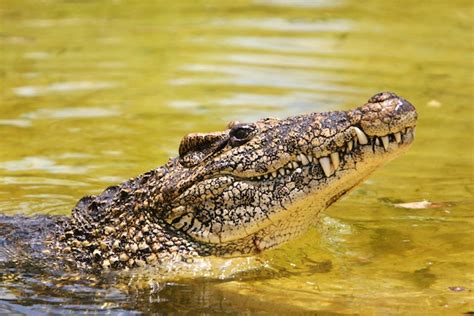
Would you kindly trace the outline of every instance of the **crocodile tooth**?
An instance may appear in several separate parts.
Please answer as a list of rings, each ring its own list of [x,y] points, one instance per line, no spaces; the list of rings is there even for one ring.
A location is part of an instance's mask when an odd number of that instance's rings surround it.
[[[265,174],[264,177],[266,179],[270,178],[269,177],[269,174]]]
[[[400,143],[401,141],[401,133],[399,132],[395,133],[394,132],[394,136],[397,143]]]
[[[327,177],[331,176],[333,172],[332,167],[331,169],[331,165],[330,158],[328,157],[323,157],[319,159],[319,161],[324,172],[326,176]]]
[[[294,161],[291,163],[293,168],[295,169],[299,167],[298,163]]]
[[[411,128],[408,128],[405,136],[405,139],[410,140],[414,139],[413,138],[413,133]]]
[[[308,165],[309,163],[309,161],[307,157],[305,156],[307,155],[301,154],[300,153],[302,164],[304,165]]]
[[[337,170],[339,166],[340,162],[339,157],[339,153],[337,152],[333,152],[332,154],[331,152],[330,158],[331,156],[331,160],[335,170]]]
[[[348,141],[347,145],[347,149],[348,151],[352,151],[353,147],[353,141],[351,140],[349,141]]]
[[[364,132],[357,127],[353,127],[356,133],[359,143],[362,145],[368,144],[368,140],[367,137]]]
[[[377,137],[375,137],[375,144],[378,146],[382,145],[380,143],[380,139]]]
[[[310,155],[308,155],[306,156],[310,163],[314,162],[313,161],[313,157]]]
[[[281,175],[285,175],[285,172],[283,168],[281,168],[278,170]]]
[[[277,175],[277,171],[273,171],[271,174],[271,176],[275,178]]]
[[[381,138],[383,145],[384,149],[387,150],[388,150],[389,144],[389,140],[388,136],[385,136],[381,137]]]

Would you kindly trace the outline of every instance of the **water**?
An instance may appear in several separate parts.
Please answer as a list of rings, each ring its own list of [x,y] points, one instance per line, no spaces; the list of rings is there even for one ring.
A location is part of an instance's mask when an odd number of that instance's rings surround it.
[[[390,314],[463,313],[474,310],[473,183],[473,7],[471,1],[353,1],[349,0],[287,1],[266,0],[244,1],[80,2],[4,0],[0,8],[1,71],[2,77],[0,107],[0,214],[68,214],[77,199],[160,165],[176,154],[180,138],[188,132],[222,130],[229,120],[251,121],[257,118],[347,108],[360,104],[377,91],[392,90],[412,101],[420,112],[416,143],[407,154],[375,173],[371,178],[328,210],[320,225],[303,238],[249,260],[216,263],[204,273],[165,280],[144,271],[124,276],[50,276],[40,271],[0,271],[0,313],[39,314],[105,313],[131,315],[144,312],[221,313],[363,313]],[[395,207],[398,203],[423,202],[420,208]]]

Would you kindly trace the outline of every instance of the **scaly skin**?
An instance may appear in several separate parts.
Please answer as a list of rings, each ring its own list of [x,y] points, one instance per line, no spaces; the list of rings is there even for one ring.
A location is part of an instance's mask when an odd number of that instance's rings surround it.
[[[405,150],[412,143],[417,116],[415,109],[410,103],[392,93],[376,94],[364,105],[354,110],[307,114],[283,119],[263,119],[251,124],[230,123],[228,129],[222,132],[188,135],[182,140],[179,151],[180,156],[169,160],[167,164],[121,184],[107,189],[101,195],[82,198],[73,210],[71,218],[64,221],[48,239],[48,245],[56,254],[83,269],[101,270],[106,269],[124,269],[173,261],[189,261],[198,256],[237,256],[254,254],[298,237],[317,222],[319,213],[364,179],[373,171]]]

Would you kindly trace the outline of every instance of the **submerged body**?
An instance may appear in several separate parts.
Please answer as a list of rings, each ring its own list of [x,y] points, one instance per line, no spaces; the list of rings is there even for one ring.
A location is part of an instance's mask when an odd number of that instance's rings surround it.
[[[48,227],[38,234],[39,245],[28,245],[32,252],[40,251],[78,268],[87,270],[124,269],[173,261],[190,261],[199,256],[237,256],[254,254],[298,237],[317,222],[319,213],[364,179],[379,166],[392,159],[405,150],[412,143],[417,116],[415,109],[410,103],[392,93],[375,94],[365,105],[353,110],[306,114],[281,120],[268,118],[249,124],[232,122],[224,132],[188,135],[182,140],[179,150],[179,157],[171,159],[163,166],[146,173],[117,186],[107,188],[101,195],[82,198],[73,210],[71,217],[44,218],[43,227]],[[15,226],[0,218],[0,226],[11,227],[6,232],[12,241],[22,238],[15,235]],[[25,257],[33,255],[25,250]]]

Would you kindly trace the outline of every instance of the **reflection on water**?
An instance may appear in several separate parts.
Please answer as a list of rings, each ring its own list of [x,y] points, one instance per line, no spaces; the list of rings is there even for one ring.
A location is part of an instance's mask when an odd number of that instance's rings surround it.
[[[223,130],[228,120],[250,121],[263,117],[281,117],[307,112],[341,109],[360,104],[375,92],[391,89],[416,104],[420,117],[415,144],[407,154],[381,170],[326,212],[319,225],[303,238],[238,265],[235,261],[210,261],[173,275],[166,271],[136,271],[130,274],[96,276],[55,274],[51,269],[32,265],[9,265],[0,259],[0,312],[72,314],[109,311],[113,314],[135,314],[143,312],[236,313],[242,312],[293,313],[299,312],[409,314],[463,313],[474,310],[473,194],[472,37],[471,1],[457,0],[453,3],[398,1],[295,1],[265,0],[235,2],[207,1],[205,5],[190,1],[123,3],[114,1],[98,2],[47,2],[7,0],[0,10],[2,22],[0,63],[2,71],[0,126],[0,214],[67,214],[78,199],[164,163],[168,157],[176,155],[180,138],[189,132]]]
[[[115,116],[119,114],[116,110],[110,109],[91,107],[84,108],[77,107],[75,108],[47,109],[40,109],[30,113],[26,113],[20,116],[23,118],[26,118],[34,120],[37,119],[56,119],[77,118],[100,117]]]
[[[295,0],[290,3],[290,2],[282,0],[256,0],[255,3],[260,4],[265,4],[274,6],[293,7],[309,8],[330,7],[340,6],[343,2],[342,0],[334,0],[330,1],[326,0]]]
[[[39,86],[27,86],[17,87],[13,89],[13,93],[18,96],[23,97],[34,97],[50,93],[67,92],[73,91],[90,90],[104,89],[109,88],[116,86],[115,84],[107,82],[92,82],[84,81],[82,82],[66,82],[52,83],[47,86],[43,87]],[[39,55],[36,52],[35,56]],[[27,53],[30,55],[32,53]]]
[[[235,66],[211,65],[195,64],[184,67],[183,70],[190,72],[203,73],[206,79],[199,79],[196,75],[191,79],[182,78],[171,81],[172,84],[181,85],[199,84],[204,85],[228,85],[275,88],[284,89],[311,90],[314,89],[325,91],[338,91],[343,88],[329,82],[336,81],[337,77],[333,75],[324,76],[322,79],[320,74],[315,74],[301,69],[295,70],[285,70],[285,76],[281,76],[281,70],[277,68],[267,67],[252,67],[241,65]],[[213,75],[213,79],[209,78],[206,74]]]
[[[247,19],[227,21],[225,20],[217,20],[210,22],[221,28],[235,28],[235,27],[243,29],[247,28],[254,29],[259,29],[283,32],[337,32],[335,31],[343,32],[350,31],[351,26],[348,20],[327,20],[321,21],[315,20],[311,21],[299,20],[292,20],[290,21],[286,19],[276,18],[270,19]],[[264,44],[256,47],[261,49]]]
[[[43,157],[27,157],[23,159],[16,161],[8,161],[0,163],[0,169],[3,169],[7,171],[19,171],[40,170],[51,173],[61,173],[65,174],[74,173],[84,174],[90,170],[90,167],[86,166],[76,166],[60,165],[56,164],[53,160]]]

